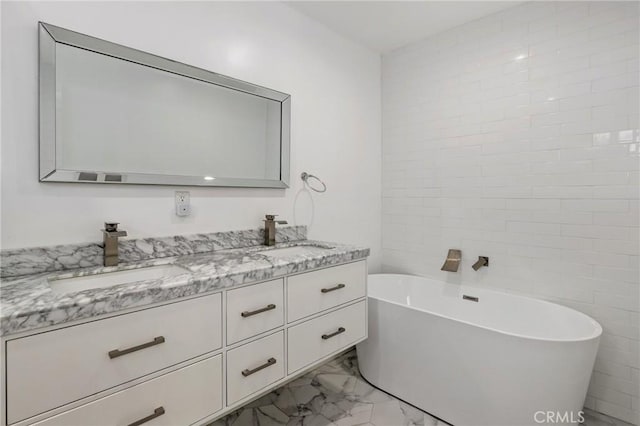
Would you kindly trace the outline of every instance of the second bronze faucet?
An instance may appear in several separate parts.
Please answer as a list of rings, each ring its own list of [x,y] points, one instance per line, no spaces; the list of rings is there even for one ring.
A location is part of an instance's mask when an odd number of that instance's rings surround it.
[[[265,224],[264,233],[264,245],[271,246],[275,245],[276,241],[276,224],[287,224],[288,222],[284,220],[275,220],[276,215],[267,214],[265,221],[264,219]]]

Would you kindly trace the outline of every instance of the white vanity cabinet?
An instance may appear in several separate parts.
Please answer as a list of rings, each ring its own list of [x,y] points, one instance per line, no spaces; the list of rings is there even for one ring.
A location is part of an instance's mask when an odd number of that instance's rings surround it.
[[[314,271],[289,277],[287,290],[288,310],[288,323],[295,321],[362,297],[366,296],[366,265],[362,262],[357,262]]]
[[[129,425],[143,422],[158,426],[173,426],[192,423],[208,416],[212,412],[219,411],[222,407],[222,390],[220,384],[222,380],[222,355],[217,355],[208,359],[200,361],[178,370],[140,384],[44,420],[35,424],[39,426],[80,426],[100,424],[108,425]]]
[[[288,329],[288,372],[291,374],[313,363],[318,359],[347,347],[353,342],[362,340],[366,334],[366,325],[363,321],[366,316],[366,301],[361,301],[357,303],[319,317],[304,322]]]
[[[267,281],[243,285],[188,299],[174,300],[160,305],[3,337],[4,366],[2,425],[150,425],[205,425],[279,386],[366,338],[366,261],[360,261],[305,272]]]
[[[227,332],[227,344],[230,345],[278,327],[284,325],[284,279],[280,279],[226,291],[227,304],[226,326]]]
[[[281,379],[285,376],[284,341],[284,330],[228,351],[227,355],[227,403],[231,405]]]
[[[222,309],[220,293],[153,308],[7,341],[7,399],[9,424],[15,422],[138,378],[197,356],[212,352],[222,347],[221,319]]]

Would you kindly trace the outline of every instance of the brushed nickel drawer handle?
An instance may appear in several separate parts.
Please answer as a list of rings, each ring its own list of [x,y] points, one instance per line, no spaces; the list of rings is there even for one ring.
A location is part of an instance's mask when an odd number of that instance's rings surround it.
[[[155,409],[153,414],[138,420],[134,422],[129,424],[128,426],[137,426],[141,425],[162,415],[165,414],[165,410],[162,406]]]
[[[119,350],[121,349],[112,350],[107,353],[111,359],[131,353],[140,350],[160,344],[165,342],[165,338],[162,336],[157,336],[152,341],[125,349]]]
[[[266,306],[266,307],[252,311],[245,311],[240,314],[244,318],[252,316],[261,313],[272,310],[276,308],[276,304],[270,304]]]
[[[338,284],[337,286],[329,288],[322,288],[321,291],[322,293],[326,293],[344,288],[347,285],[343,284]]]
[[[338,330],[330,334],[324,334],[321,336],[323,340],[325,340],[329,339],[346,331],[347,330],[343,327],[339,327]]]
[[[276,364],[276,359],[274,358],[269,358],[266,363],[263,364],[253,369],[246,369],[242,371],[242,375],[245,377],[249,376],[259,371],[268,367]]]

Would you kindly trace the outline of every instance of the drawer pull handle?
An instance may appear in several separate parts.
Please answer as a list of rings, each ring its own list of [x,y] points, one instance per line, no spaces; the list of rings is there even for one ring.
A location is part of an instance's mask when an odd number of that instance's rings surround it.
[[[129,424],[128,426],[137,426],[141,425],[162,415],[165,414],[165,410],[162,406],[155,409],[153,414],[138,420],[134,422]]]
[[[266,307],[252,311],[245,311],[241,313],[241,317],[245,318],[261,313],[272,310],[276,308],[276,304],[270,304],[266,306]]]
[[[338,284],[337,286],[329,288],[323,288],[321,289],[321,293],[326,293],[341,289],[347,286],[344,284]]]
[[[343,327],[339,327],[338,330],[330,334],[324,334],[321,336],[323,340],[327,340],[346,331],[347,330]]]
[[[253,369],[246,369],[242,371],[242,375],[245,377],[249,376],[263,369],[276,364],[276,359],[274,358],[269,358],[266,363],[263,364]]]
[[[160,344],[165,342],[165,338],[162,336],[157,336],[152,341],[125,349],[121,350],[119,349],[113,350],[108,352],[108,354],[111,359],[131,353],[140,350]]]

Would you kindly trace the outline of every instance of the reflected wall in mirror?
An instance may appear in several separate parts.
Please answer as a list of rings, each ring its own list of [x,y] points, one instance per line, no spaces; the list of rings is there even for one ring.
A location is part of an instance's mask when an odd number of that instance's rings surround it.
[[[47,24],[40,23],[40,181],[264,187],[286,188],[289,180],[289,148],[290,96],[286,94]]]

